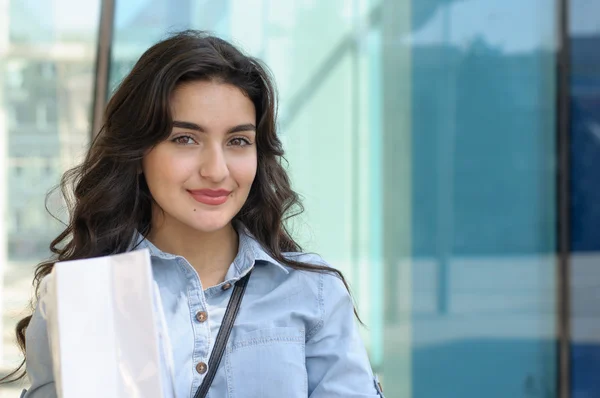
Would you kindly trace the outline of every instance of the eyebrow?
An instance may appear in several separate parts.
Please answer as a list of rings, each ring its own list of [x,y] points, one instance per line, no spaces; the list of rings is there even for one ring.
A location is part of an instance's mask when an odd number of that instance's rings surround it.
[[[187,129],[195,130],[201,132],[206,132],[207,130],[202,126],[194,123],[183,121],[173,121],[173,127],[177,127]],[[250,123],[246,124],[243,124],[235,126],[231,128],[226,133],[229,134],[246,131],[256,131],[255,125]]]

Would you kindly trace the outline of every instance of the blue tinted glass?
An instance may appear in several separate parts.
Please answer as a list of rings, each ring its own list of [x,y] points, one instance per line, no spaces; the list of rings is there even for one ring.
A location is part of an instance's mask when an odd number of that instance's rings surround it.
[[[556,17],[552,2],[524,2],[515,0],[445,1],[412,2],[412,32],[405,42],[412,46],[412,332],[412,388],[415,398],[451,397],[496,398],[531,396],[556,397],[555,302],[555,60],[554,41]]]
[[[571,54],[570,102],[571,118],[570,130],[571,148],[571,201],[571,290],[572,294],[571,321],[572,397],[581,398],[600,395],[600,381],[597,376],[600,369],[600,313],[597,304],[597,292],[600,287],[600,270],[598,266],[598,253],[600,249],[600,185],[598,181],[600,174],[600,115],[598,111],[600,104],[600,58],[598,50],[600,43],[600,8],[597,2],[581,0],[571,0],[570,5],[570,36]]]

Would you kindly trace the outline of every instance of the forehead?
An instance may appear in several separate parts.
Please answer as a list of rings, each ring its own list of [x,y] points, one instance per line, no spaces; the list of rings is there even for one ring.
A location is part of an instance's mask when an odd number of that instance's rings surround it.
[[[222,123],[227,121],[234,122],[253,123],[256,118],[256,111],[253,103],[243,91],[234,85],[211,81],[193,81],[180,84],[173,92],[171,98],[171,108],[173,119],[193,122],[212,123]]]

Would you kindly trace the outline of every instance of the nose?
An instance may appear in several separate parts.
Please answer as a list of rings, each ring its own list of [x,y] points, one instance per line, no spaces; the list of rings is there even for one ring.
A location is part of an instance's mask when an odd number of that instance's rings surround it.
[[[214,147],[207,148],[203,151],[200,166],[200,175],[204,178],[208,179],[214,182],[221,182],[229,175],[229,171],[225,156],[221,147],[215,145]]]

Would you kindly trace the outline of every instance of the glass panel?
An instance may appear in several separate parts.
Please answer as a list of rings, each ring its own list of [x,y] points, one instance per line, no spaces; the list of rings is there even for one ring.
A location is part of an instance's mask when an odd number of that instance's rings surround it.
[[[545,1],[489,0],[453,1],[412,1],[412,27],[410,36],[403,38],[402,43],[412,46],[412,341],[412,396],[421,398],[448,397],[556,397],[556,304],[555,127],[556,78],[555,71],[556,25],[555,2]]]
[[[600,395],[600,381],[597,376],[600,371],[600,310],[596,304],[600,283],[599,255],[600,251],[600,186],[597,181],[600,176],[600,117],[598,111],[600,104],[600,57],[597,50],[600,43],[600,6],[597,2],[582,0],[570,0],[570,10],[571,78],[570,82],[571,128],[571,182],[571,268],[572,316],[571,320],[572,342],[572,398],[582,398]]]
[[[275,73],[281,99],[281,129],[294,186],[305,197],[306,213],[294,225],[306,250],[318,252],[348,275],[362,316],[369,328],[363,332],[374,368],[381,375],[387,396],[405,398],[555,396],[556,375],[555,328],[555,21],[554,2],[415,0],[246,1],[150,0],[118,1],[111,81],[116,84],[147,47],[170,31],[189,27],[211,30],[263,59]]]
[[[46,193],[59,182],[62,172],[80,158],[86,148],[90,134],[90,119],[100,0],[81,2],[74,0],[32,1],[28,0],[0,0],[0,160],[3,165],[0,175],[0,209],[5,216],[0,218],[0,305],[2,312],[2,338],[0,342],[0,372],[5,374],[21,361],[21,356],[15,344],[14,333],[15,324],[26,312],[26,305],[33,292],[31,285],[34,265],[50,256],[49,244],[62,229],[62,225],[47,213],[44,206]],[[63,203],[57,195],[53,195],[48,202],[48,208],[60,217]],[[0,397],[14,397],[20,394],[20,386],[0,387]]]

